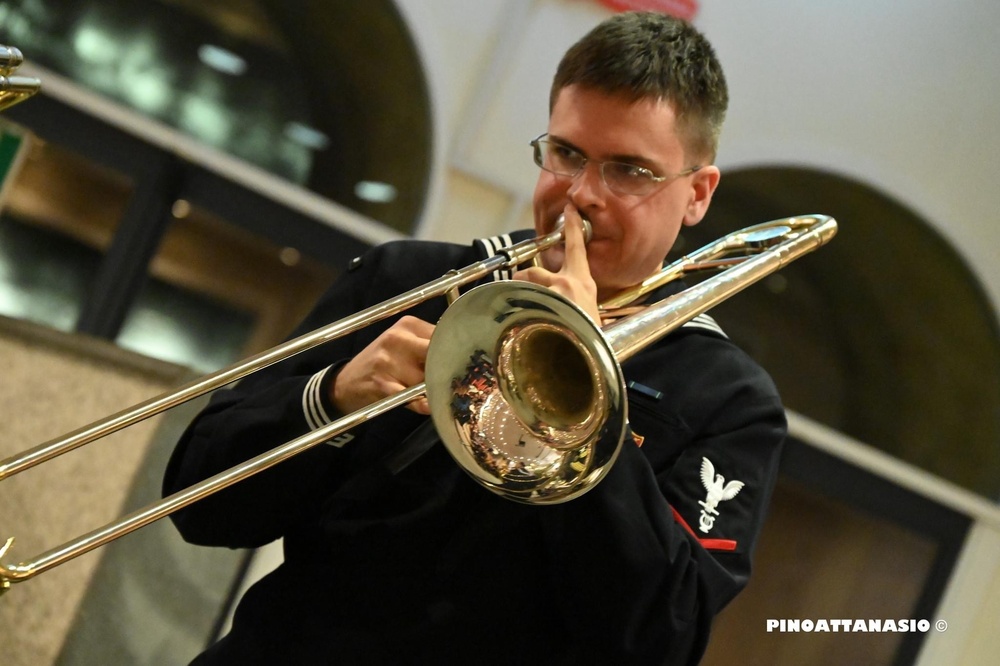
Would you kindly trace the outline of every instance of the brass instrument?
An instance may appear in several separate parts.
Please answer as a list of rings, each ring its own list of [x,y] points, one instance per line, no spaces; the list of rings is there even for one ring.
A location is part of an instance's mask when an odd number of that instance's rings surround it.
[[[0,45],[0,110],[8,108],[32,96],[40,89],[41,83],[39,79],[31,77],[17,76],[13,73],[23,62],[23,56],[20,50],[15,47]]]
[[[838,224],[828,216],[808,215],[771,221],[736,232],[672,263],[626,297],[633,304],[666,280],[703,270],[726,270],[657,303],[629,311],[602,329],[574,303],[543,287],[517,280],[479,285],[452,302],[436,326],[428,351],[426,381],[383,399],[36,557],[16,565],[0,564],[0,591],[99,547],[332,438],[390,410],[426,395],[438,433],[455,461],[480,484],[504,497],[527,503],[565,502],[589,490],[607,473],[618,454],[626,432],[627,404],[620,363],[655,341],[744,288],[831,240]],[[286,358],[396,314],[435,296],[457,297],[458,289],[498,270],[513,269],[563,240],[562,228],[515,245],[492,256],[181,387],[0,462],[1,480],[239,379]],[[618,299],[602,306],[610,318],[623,314]],[[0,550],[0,561],[13,542],[11,537]]]

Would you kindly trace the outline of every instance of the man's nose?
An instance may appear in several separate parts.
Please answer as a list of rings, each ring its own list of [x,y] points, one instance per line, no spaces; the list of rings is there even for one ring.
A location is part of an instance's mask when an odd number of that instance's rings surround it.
[[[603,204],[607,191],[607,187],[603,181],[599,164],[587,163],[582,170],[573,177],[568,193],[571,202],[580,210],[591,206]]]

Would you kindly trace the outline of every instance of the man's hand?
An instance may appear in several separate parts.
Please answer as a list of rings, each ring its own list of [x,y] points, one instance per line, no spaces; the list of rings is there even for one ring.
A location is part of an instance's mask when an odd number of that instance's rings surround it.
[[[528,281],[549,288],[572,301],[586,312],[594,322],[599,324],[600,318],[597,302],[597,286],[591,274],[587,258],[582,219],[576,208],[569,203],[564,211],[565,236],[563,265],[555,272],[539,267],[533,267],[513,273],[513,279]]]
[[[330,390],[332,403],[342,414],[349,414],[383,398],[396,393],[424,381],[425,363],[430,338],[435,325],[411,316],[404,316],[341,368]],[[410,403],[407,408],[425,416],[430,413],[427,401],[424,397]]]

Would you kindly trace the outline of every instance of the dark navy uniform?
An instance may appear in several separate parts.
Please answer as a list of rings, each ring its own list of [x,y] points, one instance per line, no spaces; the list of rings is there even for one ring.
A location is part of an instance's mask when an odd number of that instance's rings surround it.
[[[744,587],[775,478],[785,427],[784,412],[770,377],[703,315],[630,359],[623,367],[629,390],[630,437],[606,478],[581,497],[558,505],[525,505],[497,496],[474,482],[438,444],[401,470],[393,471],[384,462],[395,450],[427,436],[429,419],[403,409],[395,410],[175,514],[174,522],[186,539],[199,544],[253,548],[284,537],[285,563],[251,588],[239,604],[231,633],[196,663],[391,664],[417,663],[626,664],[696,663],[704,651],[713,617]],[[174,492],[338,418],[326,395],[334,366],[354,356],[392,323],[388,320],[285,361],[217,394],[184,434],[168,467],[163,490]],[[467,246],[415,241],[388,242],[354,261],[296,333],[305,333],[483,258],[512,239],[504,237]],[[434,323],[447,306],[442,298],[419,305],[408,313]],[[667,286],[657,298],[679,287]]]

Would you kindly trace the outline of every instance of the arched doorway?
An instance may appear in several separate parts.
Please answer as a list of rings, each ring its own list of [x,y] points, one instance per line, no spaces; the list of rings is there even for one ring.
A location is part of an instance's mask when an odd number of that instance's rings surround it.
[[[718,307],[715,313],[729,333],[771,372],[789,408],[991,499],[1000,496],[1000,340],[995,312],[973,274],[953,248],[929,224],[904,205],[866,185],[835,174],[801,168],[769,167],[726,172],[706,221],[683,232],[684,249],[691,250],[727,232],[758,222],[798,214],[821,213],[834,216],[841,225],[837,237],[827,246]]]
[[[725,233],[758,222],[799,214],[821,213],[835,216],[841,228],[832,242],[717,307],[713,313],[725,330],[771,372],[789,409],[953,483],[996,499],[1000,481],[1000,410],[1000,344],[993,308],[967,266],[949,244],[912,210],[866,184],[831,173],[800,168],[764,167],[726,173],[706,221],[684,232],[682,251],[692,250]],[[879,474],[813,446],[793,433],[785,447],[780,476],[756,555],[755,574],[745,592],[721,615],[705,664],[724,664],[752,655],[763,663],[914,663],[925,634],[770,634],[764,628],[768,618],[857,617],[933,618],[966,537],[970,518]]]

